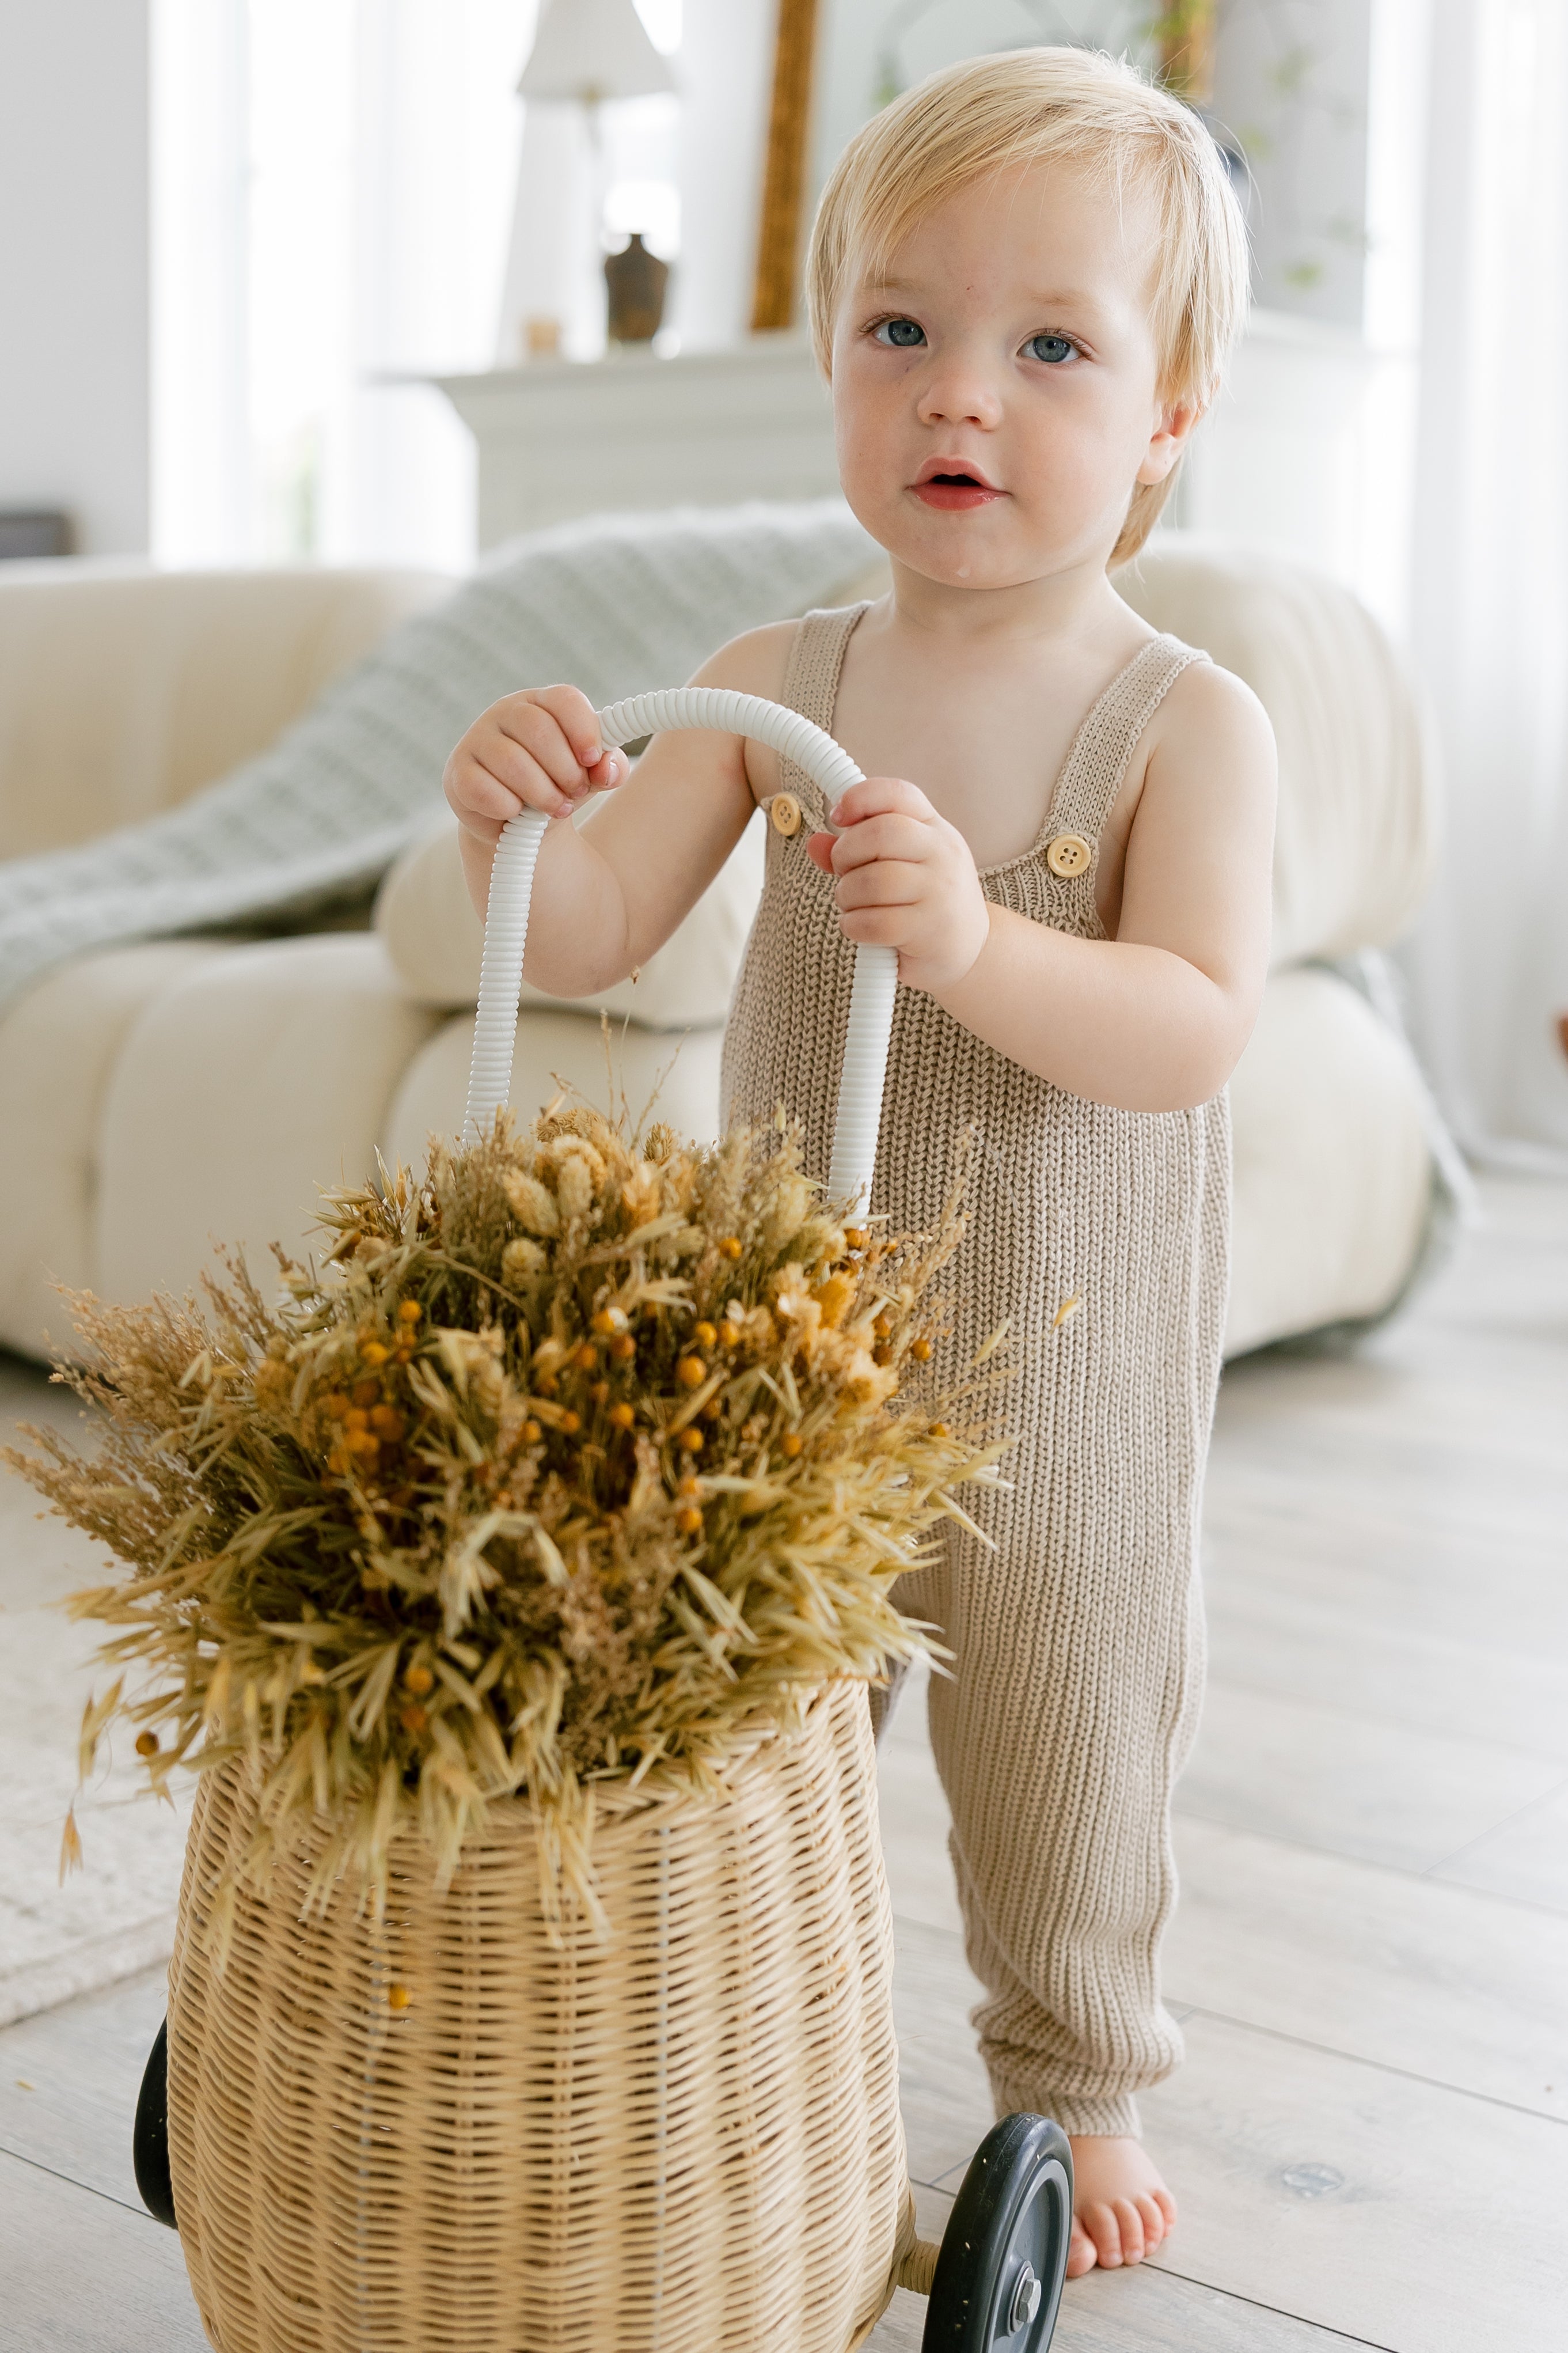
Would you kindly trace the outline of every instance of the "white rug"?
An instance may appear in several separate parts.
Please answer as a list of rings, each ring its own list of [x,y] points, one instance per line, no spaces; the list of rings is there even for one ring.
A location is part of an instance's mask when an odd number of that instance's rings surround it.
[[[77,1806],[86,1867],[58,1883],[61,1831],[77,1781],[77,1738],[84,1699],[94,1680],[89,1660],[101,1630],[74,1623],[47,1605],[85,1584],[107,1581],[107,1554],[53,1516],[39,1520],[40,1501],[24,1482],[0,1467],[0,2027],[161,1960],[171,1951],[188,1804],[177,1812],[140,1794],[145,1784],[123,1728],[114,1734],[114,1757]],[[47,1422],[75,1435],[79,1408],[39,1370],[0,1355],[0,1433],[14,1443],[17,1421]]]

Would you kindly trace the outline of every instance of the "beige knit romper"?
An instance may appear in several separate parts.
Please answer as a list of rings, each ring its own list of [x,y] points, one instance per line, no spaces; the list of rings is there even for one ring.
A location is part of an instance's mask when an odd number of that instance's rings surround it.
[[[1201,1697],[1203,1637],[1194,1559],[1201,1484],[1219,1366],[1228,1242],[1229,1134],[1225,1095],[1190,1112],[1139,1114],[1081,1100],[1027,1071],[976,1038],[922,992],[899,991],[872,1205],[898,1229],[930,1229],[943,1207],[958,1131],[973,1125],[979,1140],[968,1196],[971,1229],[952,1271],[956,1314],[946,1369],[956,1370],[1005,1316],[1012,1319],[1014,1377],[1002,1395],[1016,1442],[1004,1470],[1013,1485],[976,1511],[996,1549],[953,1531],[940,1559],[900,1587],[900,1608],[940,1627],[954,1667],[931,1684],[931,1736],[952,1816],[952,1847],[971,1964],[988,1992],[974,2016],[998,2111],[1043,2111],[1075,2134],[1137,2132],[1135,2094],[1179,2063],[1182,2038],[1159,1999],[1156,1951],[1175,1894],[1168,1803]],[[723,1122],[766,1120],[781,1103],[805,1122],[806,1168],[826,1173],[853,969],[833,893],[805,846],[826,818],[819,789],[789,764],[780,780],[805,814],[793,837],[769,828],[765,884],[724,1039]],[[1079,729],[1056,785],[1047,827],[1030,852],[980,875],[988,899],[1073,936],[1104,938],[1093,895],[1099,836],[1137,741],[1194,650],[1163,635],[1146,645],[1101,695]],[[807,616],[796,637],[782,700],[831,732],[841,663],[863,607]],[[1058,880],[1044,853],[1065,832],[1097,847],[1084,872]]]

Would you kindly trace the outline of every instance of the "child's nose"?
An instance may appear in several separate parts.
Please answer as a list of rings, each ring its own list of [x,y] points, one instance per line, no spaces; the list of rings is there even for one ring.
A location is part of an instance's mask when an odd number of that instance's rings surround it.
[[[1000,393],[985,370],[954,356],[934,369],[922,388],[917,407],[921,423],[932,424],[974,425],[984,428],[994,427],[1000,421],[1002,407]]]

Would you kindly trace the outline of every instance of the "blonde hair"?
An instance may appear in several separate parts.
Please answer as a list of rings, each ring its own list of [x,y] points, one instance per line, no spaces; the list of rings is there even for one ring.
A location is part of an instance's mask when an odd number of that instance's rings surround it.
[[[1104,53],[1043,46],[967,60],[932,75],[874,117],[849,142],[826,185],[813,229],[806,268],[809,317],[816,356],[829,376],[834,321],[852,276],[862,265],[883,269],[906,233],[956,190],[981,178],[1047,159],[1080,162],[1109,175],[1119,194],[1129,182],[1152,194],[1158,210],[1157,273],[1152,311],[1162,400],[1204,406],[1214,396],[1247,308],[1248,267],[1245,225],[1224,162],[1207,128],[1187,106]],[[1135,484],[1110,563],[1124,563],[1142,547],[1167,500],[1178,469],[1159,484]]]

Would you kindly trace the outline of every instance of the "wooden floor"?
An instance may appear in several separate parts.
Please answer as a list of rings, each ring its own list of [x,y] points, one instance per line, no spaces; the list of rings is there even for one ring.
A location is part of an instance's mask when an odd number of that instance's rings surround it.
[[[1413,1314],[1349,1360],[1255,1359],[1226,1378],[1206,1511],[1213,1680],[1201,1742],[1180,1793],[1181,1908],[1165,1953],[1168,1992],[1187,2032],[1187,2065],[1147,2101],[1147,2134],[1182,2200],[1182,2225],[1159,2264],[1069,2287],[1056,2340],[1059,2353],[1323,2353],[1352,2345],[1405,2353],[1548,2353],[1568,2338],[1568,1190],[1512,1181],[1488,1187],[1489,1224]],[[0,2033],[0,2348],[28,2353],[183,2353],[202,2344],[174,2238],[140,2213],[131,2178],[127,2128],[141,2063],[163,2009],[154,1972]],[[899,2010],[910,2148],[925,2230],[934,2235],[990,2114],[965,2016],[972,1999],[942,1843],[944,1816],[917,1706],[905,1708],[883,1753],[884,1825],[899,1930]],[[900,2293],[872,2341],[879,2353],[919,2347],[923,2306]]]

